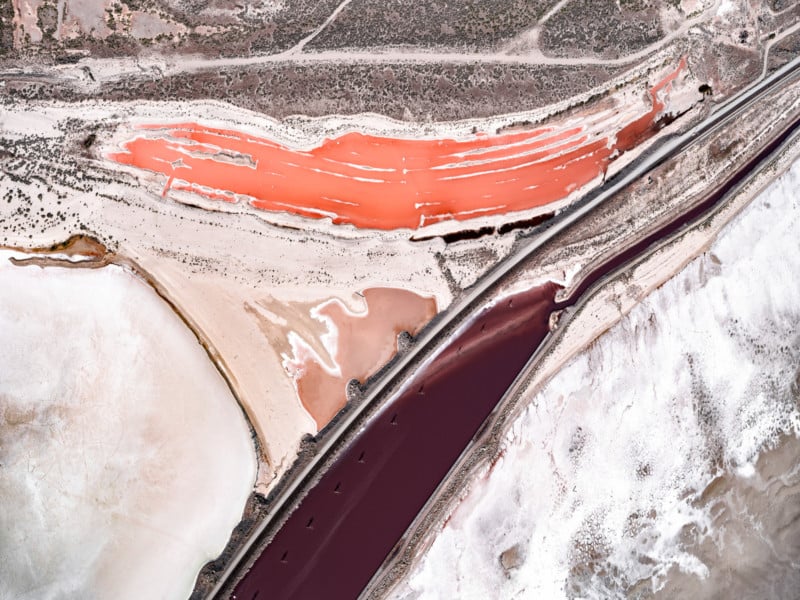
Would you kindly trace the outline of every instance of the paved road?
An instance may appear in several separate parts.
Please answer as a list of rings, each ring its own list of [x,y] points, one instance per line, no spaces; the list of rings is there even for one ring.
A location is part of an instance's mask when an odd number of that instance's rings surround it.
[[[424,332],[410,351],[393,364],[373,386],[364,402],[343,418],[329,435],[316,456],[273,501],[270,511],[255,533],[239,551],[211,594],[213,598],[224,588],[235,569],[282,511],[293,506],[297,495],[311,480],[341,439],[360,427],[362,415],[375,404],[384,399],[385,391],[395,384],[406,368],[437,343],[442,333],[451,328],[453,323],[463,321],[463,315],[489,290],[544,244],[582,218],[622,189],[660,164],[679,153],[692,141],[716,128],[727,125],[741,110],[755,102],[767,91],[798,75],[800,59],[796,59],[766,79],[739,94],[717,110],[704,121],[685,133],[668,141],[623,174],[617,177],[572,210],[562,214],[552,226],[498,266],[457,302],[428,330]]]

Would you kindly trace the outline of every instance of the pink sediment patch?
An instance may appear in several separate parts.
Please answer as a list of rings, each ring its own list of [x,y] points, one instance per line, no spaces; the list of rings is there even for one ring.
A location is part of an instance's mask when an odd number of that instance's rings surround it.
[[[478,134],[467,140],[442,139],[422,140],[392,138],[352,132],[327,140],[308,150],[293,149],[273,141],[234,130],[207,127],[194,123],[145,126],[142,134],[125,143],[123,151],[109,155],[110,160],[167,175],[167,187],[191,191],[213,200],[235,201],[236,196],[246,196],[253,207],[268,211],[282,211],[312,218],[330,217],[334,223],[377,229],[415,228],[447,219],[461,220],[537,208],[563,199],[604,173],[609,163],[620,154],[637,146],[657,129],[659,114],[666,107],[658,92],[668,87],[685,65],[684,58],[676,69],[650,90],[652,106],[649,112],[607,135],[591,135],[582,125],[563,129],[542,128],[495,135]]]
[[[330,319],[336,328],[337,345],[334,359],[340,373],[331,373],[313,353],[306,353],[292,361],[291,367],[295,372],[295,382],[299,398],[320,429],[325,426],[346,403],[346,386],[348,381],[354,378],[363,382],[391,359],[397,349],[397,335],[405,330],[414,335],[436,314],[436,301],[432,298],[426,298],[406,290],[385,288],[372,288],[362,292],[368,309],[362,314],[352,314],[338,301],[327,301],[317,308],[320,317]]]

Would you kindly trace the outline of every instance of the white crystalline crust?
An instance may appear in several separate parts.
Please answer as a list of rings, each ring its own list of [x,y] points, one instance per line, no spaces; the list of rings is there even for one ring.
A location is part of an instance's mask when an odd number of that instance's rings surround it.
[[[255,478],[256,458],[248,427],[232,395],[192,334],[164,302],[143,282],[117,265],[96,269],[17,267],[7,260],[13,253],[1,252],[0,265],[0,507],[0,598],[17,600],[80,599],[176,599],[189,597],[200,566],[220,554],[241,514]]]
[[[719,474],[738,481],[753,477],[755,460],[783,434],[800,435],[800,415],[790,390],[800,358],[797,330],[800,325],[800,254],[797,243],[800,226],[800,162],[796,164],[726,228],[708,252],[689,265],[564,368],[536,396],[512,428],[502,458],[490,472],[477,481],[410,576],[396,591],[396,597],[458,598],[603,598],[624,597],[624,590],[640,581],[639,591],[655,591],[662,587],[670,569],[705,578],[709,568],[685,541],[710,537],[724,546],[724,535],[716,530],[710,507],[698,498]],[[504,569],[498,556],[516,545],[522,562],[517,568]]]

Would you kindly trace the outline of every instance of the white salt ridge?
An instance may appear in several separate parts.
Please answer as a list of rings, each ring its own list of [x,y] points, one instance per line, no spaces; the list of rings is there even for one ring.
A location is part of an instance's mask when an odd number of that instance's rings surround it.
[[[725,553],[726,534],[717,521],[719,510],[700,496],[719,474],[745,485],[761,485],[754,466],[760,454],[777,444],[780,435],[799,436],[800,412],[790,389],[800,360],[800,254],[798,250],[800,163],[796,164],[724,230],[709,252],[698,258],[565,367],[537,395],[506,437],[505,454],[491,471],[479,478],[411,575],[395,592],[401,598],[619,598],[652,594],[665,587],[676,574],[706,582],[714,566],[692,550],[710,542]],[[498,557],[516,545],[522,564],[505,570]],[[778,569],[780,556],[765,563]]]
[[[16,267],[7,260],[13,253],[0,251],[0,504],[0,599],[16,600],[81,599],[187,599],[201,565],[220,554],[239,519],[255,479],[256,460],[248,426],[227,386],[189,330],[145,283],[117,266],[94,269]]]

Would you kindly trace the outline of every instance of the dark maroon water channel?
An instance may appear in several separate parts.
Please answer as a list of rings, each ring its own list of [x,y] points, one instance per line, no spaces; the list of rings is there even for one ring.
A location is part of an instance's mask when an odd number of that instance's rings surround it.
[[[290,598],[336,600],[356,598],[452,466],[469,441],[549,331],[548,322],[558,287],[552,283],[509,299],[482,312],[464,331],[454,337],[433,361],[413,374],[400,394],[378,413],[310,492],[280,530],[236,589],[234,597],[241,600]]]
[[[709,211],[796,130],[800,121],[796,121],[700,204],[592,270],[566,301],[554,301],[559,285],[548,283],[481,310],[431,361],[410,376],[401,392],[378,412],[301,502],[237,586],[232,597],[238,600],[270,599],[349,600],[357,597],[398,541],[549,332],[548,324],[552,311],[570,306],[596,281],[643,253],[646,249]]]

